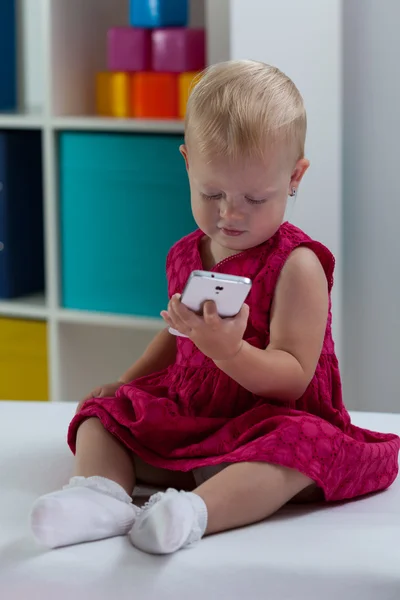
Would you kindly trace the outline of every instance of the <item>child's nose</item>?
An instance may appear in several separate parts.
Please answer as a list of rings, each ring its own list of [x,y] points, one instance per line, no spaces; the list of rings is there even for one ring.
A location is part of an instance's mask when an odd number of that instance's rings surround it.
[[[224,199],[221,203],[220,208],[220,213],[221,217],[227,219],[238,220],[242,218],[242,215],[239,204],[233,201]]]

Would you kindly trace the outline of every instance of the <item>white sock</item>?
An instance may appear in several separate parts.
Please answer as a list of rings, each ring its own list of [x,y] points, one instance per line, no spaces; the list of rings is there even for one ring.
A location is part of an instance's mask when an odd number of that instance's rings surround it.
[[[142,551],[153,554],[170,554],[180,549],[198,542],[203,536],[206,530],[208,517],[207,508],[202,498],[194,493],[182,492],[172,489],[164,493],[158,493],[152,496],[147,504],[138,515],[130,534],[133,545]]]
[[[34,536],[39,543],[49,548],[54,548],[103,539],[127,534],[133,526],[138,510],[132,503],[131,498],[119,484],[102,477],[74,477],[62,490],[48,494],[38,499],[34,504],[31,515],[31,527]]]

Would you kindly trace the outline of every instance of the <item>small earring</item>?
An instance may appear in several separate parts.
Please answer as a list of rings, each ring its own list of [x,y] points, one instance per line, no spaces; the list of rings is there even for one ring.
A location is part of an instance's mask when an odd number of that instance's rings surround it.
[[[297,189],[294,187],[293,187],[290,194],[291,197],[295,197],[297,194]]]

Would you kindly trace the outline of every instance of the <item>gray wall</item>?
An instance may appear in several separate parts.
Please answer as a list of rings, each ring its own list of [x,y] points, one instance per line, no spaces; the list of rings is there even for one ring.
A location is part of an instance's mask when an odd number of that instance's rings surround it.
[[[290,76],[298,86],[304,98],[308,114],[308,128],[306,154],[312,165],[304,179],[290,220],[308,233],[328,246],[337,258],[333,299],[334,334],[338,353],[342,356],[341,314],[342,284],[341,270],[342,262],[342,179],[342,5],[341,0],[230,0],[230,58],[252,58],[276,65]]]
[[[399,36],[400,0],[343,0],[344,46],[344,82],[343,223],[344,250],[343,261],[343,362],[342,366],[346,402],[350,407],[362,410],[400,412],[400,206],[400,40]]]

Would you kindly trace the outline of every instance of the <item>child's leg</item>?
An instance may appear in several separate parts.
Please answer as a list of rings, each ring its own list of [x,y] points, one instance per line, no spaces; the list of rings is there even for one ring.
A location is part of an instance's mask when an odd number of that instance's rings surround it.
[[[303,490],[312,485],[313,481],[304,475],[294,470],[265,463],[238,463],[228,467],[204,483],[192,493],[179,493],[175,490],[171,490],[164,494],[157,494],[150,503],[149,507],[140,514],[131,532],[131,540],[135,546],[147,552],[159,554],[168,554],[197,541],[204,535],[215,533],[255,523],[266,519]]]
[[[83,422],[80,426],[77,433],[74,475],[86,477],[99,476],[113,481],[117,483],[131,496],[135,485],[135,480],[134,465],[132,455],[117,439],[104,429],[100,421],[96,418],[92,418]]]
[[[50,548],[74,544],[127,534],[133,525],[137,512],[131,501],[135,480],[133,460],[128,451],[111,435],[103,427],[98,419],[92,418],[83,422],[78,431],[75,465],[75,475],[64,489],[39,498],[34,505],[31,516],[31,524],[34,535],[39,542]]]
[[[303,490],[313,485],[313,481],[299,472],[291,469],[266,463],[239,463],[231,465],[204,483],[194,492],[203,499],[207,507],[208,519],[206,535],[240,527],[261,521],[269,517]]]

